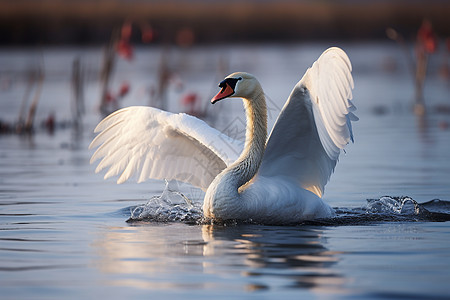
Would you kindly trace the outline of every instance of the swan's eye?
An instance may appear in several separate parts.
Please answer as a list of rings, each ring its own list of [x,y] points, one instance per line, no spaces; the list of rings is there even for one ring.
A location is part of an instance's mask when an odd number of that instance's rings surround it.
[[[221,88],[222,88],[221,93],[224,92],[225,88],[226,90],[227,83],[225,81],[221,81],[223,82],[220,82],[218,86]]]
[[[242,80],[242,77],[237,77],[239,78],[227,78],[221,82],[220,82],[218,86],[221,88],[222,88],[220,93],[226,92],[225,91],[228,85],[233,91],[234,93],[236,86],[236,85],[239,80]]]
[[[222,80],[221,84],[223,83],[226,88],[226,84],[228,84],[234,91],[236,86],[236,85],[239,80],[242,80],[242,77],[238,77],[240,78],[226,78],[223,82]],[[225,88],[223,86],[219,85],[219,87]]]

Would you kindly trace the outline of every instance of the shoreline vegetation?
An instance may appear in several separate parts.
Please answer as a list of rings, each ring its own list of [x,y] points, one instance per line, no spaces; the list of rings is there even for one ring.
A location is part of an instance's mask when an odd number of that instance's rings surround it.
[[[297,1],[251,0],[243,1],[171,0],[167,1],[117,0],[75,0],[19,0],[9,1],[0,1],[0,46],[21,45],[99,44],[107,42],[111,35],[111,31],[125,21],[148,24],[154,31],[154,43],[170,43],[176,40],[180,32],[191,32],[195,43],[251,42],[268,41],[288,41],[331,39],[340,40],[344,39],[353,40],[384,39],[386,27],[393,27],[407,36],[414,35],[424,18],[429,19],[440,36],[450,36],[450,1],[408,1],[404,0],[388,1]]]

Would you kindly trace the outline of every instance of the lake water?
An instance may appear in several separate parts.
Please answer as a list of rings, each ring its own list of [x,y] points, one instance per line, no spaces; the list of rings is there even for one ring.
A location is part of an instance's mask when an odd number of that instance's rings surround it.
[[[450,295],[450,221],[450,148],[449,81],[438,76],[442,55],[430,57],[430,73],[425,86],[425,96],[428,112],[425,118],[417,118],[411,111],[414,89],[405,59],[395,44],[361,44],[342,44],[353,63],[355,84],[354,99],[360,121],[354,124],[355,141],[342,156],[323,197],[338,211],[337,219],[289,226],[266,226],[254,224],[198,224],[194,222],[157,222],[149,220],[127,222],[133,209],[164,190],[164,181],[116,185],[114,180],[104,180],[88,162],[92,153],[87,148],[94,135],[92,131],[101,116],[97,111],[99,94],[98,72],[101,60],[101,49],[0,49],[0,120],[11,123],[17,119],[25,91],[27,68],[44,64],[45,78],[36,117],[37,129],[34,135],[0,135],[0,299],[164,299],[448,299]],[[177,112],[185,109],[178,101],[186,92],[195,92],[204,103],[213,95],[220,80],[231,71],[243,70],[256,74],[269,98],[269,122],[271,126],[290,91],[306,70],[329,44],[300,44],[296,45],[238,45],[222,47],[199,47],[186,50],[172,49],[167,56],[168,66],[176,75],[167,89],[168,109]],[[133,62],[118,61],[111,86],[116,92],[123,81],[130,82],[131,90],[120,105],[148,105],[149,89],[156,87],[163,48],[137,48]],[[51,135],[38,125],[53,112],[58,124],[71,119],[71,67],[74,57],[80,57],[86,74],[85,94],[86,112],[81,129],[59,128]],[[208,121],[219,129],[239,136],[244,128],[242,104],[237,101],[207,108]],[[417,207],[409,200],[401,214],[392,197],[408,196],[422,204]],[[178,187],[190,200],[199,201],[202,193],[186,185]],[[375,199],[368,205],[367,199]]]

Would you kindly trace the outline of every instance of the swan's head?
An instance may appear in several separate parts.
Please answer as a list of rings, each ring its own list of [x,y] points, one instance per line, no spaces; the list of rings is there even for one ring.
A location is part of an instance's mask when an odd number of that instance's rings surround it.
[[[242,72],[237,72],[229,75],[221,82],[220,82],[219,86],[221,89],[218,94],[211,99],[211,103],[213,104],[220,100],[227,98],[242,98],[249,99],[255,92],[260,86],[260,85],[256,78],[252,75],[248,73]]]

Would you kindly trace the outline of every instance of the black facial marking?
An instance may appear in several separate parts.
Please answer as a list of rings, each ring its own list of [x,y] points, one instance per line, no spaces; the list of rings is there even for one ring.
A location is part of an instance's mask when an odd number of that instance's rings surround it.
[[[227,78],[220,82],[219,87],[221,87],[223,91],[225,89],[227,84],[234,90],[235,90],[236,85],[239,80],[242,80],[242,78],[240,77],[236,78]]]

